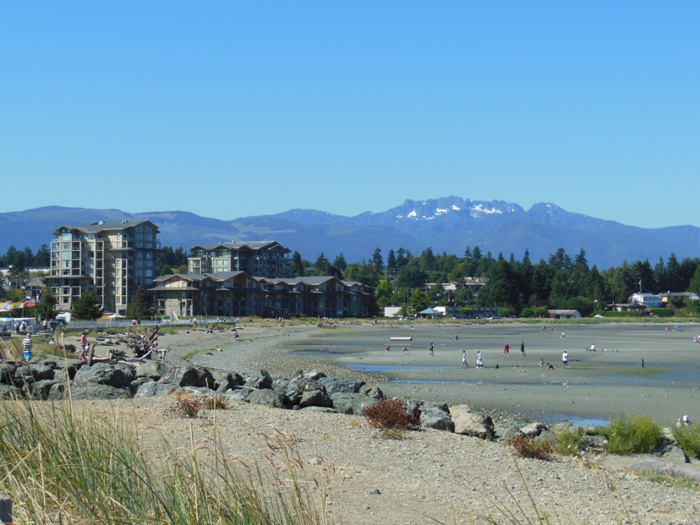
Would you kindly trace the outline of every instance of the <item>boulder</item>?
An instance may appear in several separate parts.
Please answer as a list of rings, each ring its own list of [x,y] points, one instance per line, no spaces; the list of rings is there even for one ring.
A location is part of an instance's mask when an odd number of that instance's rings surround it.
[[[451,432],[455,432],[455,426],[446,405],[423,404],[420,408],[420,419],[421,427],[425,428],[429,428]]]
[[[547,430],[547,426],[540,422],[535,422],[520,428],[520,432],[525,436],[529,438],[533,438],[539,436],[543,430]]]
[[[148,360],[136,366],[135,375],[138,378],[143,377],[152,379],[156,381],[160,380],[165,375],[170,371],[170,367],[161,361]]]
[[[355,379],[335,376],[333,377],[324,377],[319,379],[319,381],[325,388],[327,394],[331,396],[337,393],[359,393],[361,387],[365,385],[365,382],[357,379]]]
[[[158,382],[144,377],[145,382],[137,386],[133,395],[134,398],[138,398],[159,396],[168,395],[178,388],[174,384]]]
[[[70,385],[70,397],[73,399],[119,399],[130,398],[131,396],[128,390],[113,387],[106,384],[102,384],[91,382],[72,382]],[[64,383],[56,383],[51,388],[48,398],[49,401],[68,399],[69,395],[68,385]]]
[[[109,363],[97,363],[91,366],[82,366],[74,378],[74,383],[78,384],[91,383],[118,388],[129,387],[130,375],[124,368],[124,365],[113,365]]]
[[[30,389],[31,394],[33,398],[37,399],[44,400],[48,399],[50,391],[54,384],[59,383],[55,380],[51,379],[46,379],[38,381],[31,384]]]
[[[326,374],[318,370],[313,369],[315,370],[305,371],[301,372],[303,379],[319,380],[326,377]]]
[[[289,381],[285,390],[284,391],[284,397],[289,405],[300,405],[303,397],[306,392],[317,391],[321,391],[327,395],[325,388],[321,382],[317,380],[301,377],[297,377]],[[326,405],[318,405],[321,406],[328,406]]]
[[[16,376],[25,378],[30,377],[35,381],[45,380],[54,378],[54,368],[46,364],[35,363],[30,365],[25,365],[17,367],[15,374]]]
[[[310,390],[304,391],[298,405],[303,408],[311,406],[324,407],[333,407],[333,402],[324,389],[320,389],[316,390]]]
[[[2,362],[0,365],[0,383],[7,384],[11,384],[13,376],[15,375],[16,368],[17,368],[15,364],[8,362]]]
[[[361,393],[335,393],[330,396],[335,410],[338,413],[354,415],[364,415],[364,411],[366,407],[377,405],[378,400]]]
[[[220,376],[217,380],[217,387],[216,389],[217,393],[223,393],[229,390],[235,389],[239,387],[243,384],[244,380],[241,375],[228,372]]]
[[[465,435],[475,437],[482,439],[491,439],[494,435],[495,431],[493,421],[491,417],[472,412],[467,405],[455,405],[450,408],[451,419],[454,425],[454,432]]]
[[[376,400],[381,400],[386,398],[382,390],[378,387],[374,386],[372,387],[365,385],[360,389],[360,393],[364,394]]]
[[[259,372],[251,375],[245,378],[245,386],[256,389],[270,389],[273,383],[273,379],[268,372],[264,370],[260,370]]]
[[[161,378],[163,382],[170,383],[180,387],[190,386],[199,387],[214,388],[215,384],[215,380],[210,371],[203,367],[198,365],[189,365],[184,367],[172,368]]]
[[[245,399],[245,401],[254,404],[264,405],[279,408],[286,408],[285,406],[283,397],[272,390],[268,388],[263,389],[251,389]]]
[[[0,386],[0,399],[20,399],[25,397],[24,392],[19,388],[15,386],[2,383]]]

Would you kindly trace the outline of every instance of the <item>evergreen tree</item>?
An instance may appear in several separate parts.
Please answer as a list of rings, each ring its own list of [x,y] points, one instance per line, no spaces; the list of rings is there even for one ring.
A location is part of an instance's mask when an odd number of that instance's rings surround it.
[[[341,254],[337,255],[333,262],[332,266],[339,270],[340,272],[344,272],[347,267],[347,263],[342,252]]]
[[[77,320],[93,320],[99,318],[102,314],[102,308],[99,303],[99,297],[92,291],[86,291],[82,293],[81,297],[73,301],[73,306],[72,310],[73,314]]]
[[[292,257],[290,267],[291,275],[294,277],[299,277],[304,275],[304,265],[300,254],[298,251],[294,251]]]
[[[55,318],[56,313],[55,310],[55,306],[57,302],[54,295],[53,295],[51,287],[48,286],[43,289],[40,301],[36,305],[37,311],[40,315],[42,319],[46,320]]]
[[[127,310],[127,317],[134,319],[147,319],[152,317],[152,309],[146,291],[141,284],[137,288],[132,301]]]

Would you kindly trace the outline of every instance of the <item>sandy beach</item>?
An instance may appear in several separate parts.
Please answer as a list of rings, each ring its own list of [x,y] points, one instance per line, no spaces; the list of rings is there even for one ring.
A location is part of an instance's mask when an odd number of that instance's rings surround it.
[[[217,432],[225,450],[244,465],[276,465],[283,472],[285,459],[269,445],[269,439],[282,439],[295,451],[317,501],[326,503],[328,523],[534,523],[545,513],[549,523],[696,523],[700,506],[696,491],[655,482],[627,470],[636,457],[599,456],[586,458],[558,457],[549,462],[516,458],[510,445],[430,429],[408,433],[403,440],[386,440],[362,418],[309,410],[292,411],[239,403],[227,410],[207,413],[195,420],[180,420],[167,410],[175,400],[164,396],[131,400],[78,402],[80,406],[133,422],[145,444],[164,437],[184,450],[210,446]],[[656,415],[662,423],[688,411],[694,417],[698,345],[691,340],[695,327],[667,333],[661,325],[568,326],[551,331],[527,325],[338,325],[334,329],[290,323],[274,326],[259,322],[243,322],[236,340],[229,329],[163,331],[158,344],[171,347],[166,359],[174,363],[186,362],[243,372],[267,369],[274,377],[300,369],[318,368],[329,374],[361,375],[389,394],[501,410],[562,417],[605,418],[638,410]],[[399,368],[374,375],[348,368],[356,366]],[[478,348],[484,353],[485,369],[476,371],[472,365]],[[571,369],[561,369],[562,349],[570,350]],[[541,357],[555,365],[554,371],[542,371],[536,365]],[[470,369],[459,369],[462,348],[468,351]],[[412,336],[411,342],[394,344],[389,338]],[[501,355],[506,339],[511,344],[510,357]],[[520,356],[520,340],[526,342],[526,356]],[[597,352],[584,351],[589,344],[596,344]],[[432,340],[436,355],[427,354]]]
[[[663,425],[670,425],[685,413],[698,420],[698,387],[700,383],[700,345],[692,340],[700,329],[699,325],[685,324],[675,331],[667,324],[546,325],[512,324],[339,324],[333,329],[287,323],[283,326],[261,326],[251,323],[243,326],[240,340],[227,341],[227,332],[208,334],[194,330],[187,339],[183,334],[162,337],[162,344],[169,345],[172,336],[174,349],[168,356],[173,360],[199,347],[205,350],[189,355],[188,361],[217,368],[240,370],[266,369],[274,375],[300,369],[319,368],[334,374],[355,375],[380,383],[382,390],[391,395],[451,404],[467,404],[480,409],[518,413],[550,423],[567,420],[594,423],[605,422],[619,414],[647,413]],[[484,369],[474,368],[477,350],[483,353]],[[460,369],[462,349],[466,351],[468,368]],[[561,361],[564,350],[569,353],[569,368],[564,368]],[[554,370],[539,369],[539,360],[553,364]],[[505,342],[510,344],[510,356],[503,356]],[[411,341],[391,341],[391,337],[410,337]],[[428,355],[431,341],[434,345],[434,355]],[[525,356],[520,351],[521,341],[525,343]],[[585,351],[594,344],[597,351]]]

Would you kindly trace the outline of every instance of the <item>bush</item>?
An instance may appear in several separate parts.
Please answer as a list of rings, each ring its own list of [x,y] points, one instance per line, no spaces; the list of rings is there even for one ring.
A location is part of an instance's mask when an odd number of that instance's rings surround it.
[[[406,401],[398,399],[383,399],[373,406],[365,408],[364,415],[374,427],[390,430],[414,430],[420,428],[420,421],[418,416],[414,414],[409,414]]]
[[[696,425],[690,426],[674,426],[672,432],[673,436],[678,445],[689,458],[700,458],[700,427]]]
[[[583,429],[579,427],[570,427],[563,430],[557,434],[556,443],[556,452],[561,455],[567,456],[577,454],[581,449],[583,441]]]
[[[611,422],[610,427],[600,427],[598,431],[608,439],[608,452],[615,454],[624,454],[647,453],[652,451],[657,445],[662,437],[662,430],[659,424],[652,420],[651,417],[645,414],[634,414],[631,419],[621,415]]]
[[[533,440],[525,436],[519,435],[512,439],[511,443],[515,450],[517,455],[524,458],[547,460],[551,460],[554,453],[554,447],[551,441],[541,441]]]
[[[227,410],[230,406],[229,400],[224,397],[220,396],[213,396],[204,400],[202,404],[202,408],[210,410]]]
[[[194,418],[198,417],[199,412],[203,407],[203,400],[199,399],[179,398],[169,410],[171,413],[179,417],[190,418]]]

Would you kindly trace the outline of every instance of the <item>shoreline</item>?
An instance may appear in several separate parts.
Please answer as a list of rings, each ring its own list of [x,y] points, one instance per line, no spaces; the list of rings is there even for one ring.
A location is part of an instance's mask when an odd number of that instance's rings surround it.
[[[685,332],[666,332],[663,325],[634,324],[596,325],[557,325],[556,331],[525,324],[421,326],[402,325],[340,324],[334,329],[291,323],[274,326],[243,323],[236,341],[226,331],[207,334],[201,331],[162,337],[161,346],[173,345],[167,360],[185,358],[187,362],[212,368],[247,371],[266,369],[273,375],[283,375],[302,369],[319,369],[330,375],[352,376],[378,386],[388,395],[451,405],[466,404],[486,413],[506,413],[529,419],[553,422],[584,420],[607,421],[620,414],[647,413],[665,427],[686,413],[697,420],[698,386],[700,382],[700,346],[691,340],[698,327],[690,324]],[[391,343],[390,336],[412,336],[406,352],[400,351],[404,343]],[[483,351],[485,368],[481,370],[473,367],[476,349]],[[562,349],[569,351],[571,368],[563,369],[560,362]],[[540,357],[555,365],[554,371],[541,370],[537,365]],[[462,348],[467,351],[469,368],[459,369]],[[502,356],[502,345],[510,340],[510,357]],[[385,371],[370,372],[354,369],[359,366],[371,366]],[[520,340],[526,342],[526,356],[520,357]],[[435,356],[430,356],[427,349],[430,342],[435,342]],[[584,351],[595,340],[597,352]],[[646,367],[641,370],[640,359],[645,359]]]

